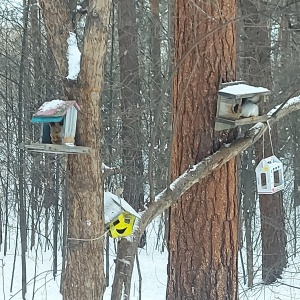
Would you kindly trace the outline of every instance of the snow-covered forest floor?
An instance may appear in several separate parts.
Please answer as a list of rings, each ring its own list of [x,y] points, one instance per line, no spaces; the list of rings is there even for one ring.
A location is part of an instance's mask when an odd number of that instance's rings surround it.
[[[63,296],[59,293],[60,287],[61,257],[59,257],[58,263],[59,275],[53,280],[52,267],[53,256],[50,249],[46,251],[39,243],[38,249],[27,252],[27,279],[28,285],[26,297],[27,300],[61,300]],[[167,254],[166,250],[162,253],[156,249],[157,239],[156,228],[153,224],[149,226],[148,233],[149,235],[145,249],[140,249],[138,254],[142,276],[142,299],[146,300],[155,299],[157,300],[165,298],[165,293],[167,278],[166,268],[167,264]],[[22,285],[21,278],[21,267],[20,244],[17,252],[12,290],[11,292],[12,272],[14,264],[15,237],[11,235],[10,242],[10,248],[5,257],[1,248],[0,257],[0,300],[10,300],[8,299],[18,300],[22,300],[21,289]],[[104,300],[110,299],[111,289],[114,271],[115,248],[114,241],[110,238],[110,282],[110,286],[106,290]],[[136,266],[133,273],[132,290],[131,299],[138,299],[139,291],[139,278]]]
[[[167,279],[167,260],[168,258],[166,250],[161,253],[160,249],[157,249],[157,223],[152,223],[148,229],[148,239],[146,249],[139,249],[139,259],[142,278],[142,300],[164,300],[165,296]],[[52,273],[52,262],[53,258],[51,250],[46,250],[39,244],[38,248],[27,253],[27,280],[28,284],[26,300],[62,300],[62,296],[59,292],[60,284],[61,256],[58,262],[59,274],[54,280]],[[255,300],[287,300],[300,299],[300,257],[291,256],[288,261],[288,265],[283,274],[280,282],[267,286],[261,284],[260,270],[257,272],[254,287],[249,290],[243,283],[242,268],[239,269],[239,291],[240,299],[244,300],[248,299]],[[15,240],[13,234],[10,238],[10,249],[5,257],[2,248],[0,254],[0,300],[21,300],[21,266],[20,245],[17,252],[13,282],[12,281],[12,273],[14,262]],[[110,238],[110,281],[105,293],[104,300],[109,300],[114,271],[115,247],[113,240]],[[139,299],[139,278],[137,269],[135,264],[132,283],[132,290],[131,299],[135,300]],[[256,265],[260,264],[259,254],[257,254]]]

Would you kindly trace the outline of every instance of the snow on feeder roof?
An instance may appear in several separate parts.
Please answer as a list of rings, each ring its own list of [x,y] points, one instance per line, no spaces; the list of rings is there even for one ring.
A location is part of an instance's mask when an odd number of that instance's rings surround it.
[[[269,117],[266,115],[260,115],[260,102],[266,102],[268,96],[271,92],[267,88],[251,86],[242,81],[222,83],[217,95],[217,110],[216,115],[215,130],[218,131],[230,129],[235,127],[254,123],[267,121]]]
[[[104,210],[105,224],[109,223],[110,222],[115,219],[118,215],[125,211],[135,216],[136,217],[140,218],[140,215],[122,198],[114,194],[109,192],[105,192],[104,195]]]
[[[31,122],[35,123],[52,122],[60,122],[62,119],[66,114],[72,107],[76,108],[76,110],[80,110],[80,108],[78,104],[73,100],[69,101],[59,100],[51,100],[53,101],[48,101],[44,103],[43,104],[33,116]]]
[[[29,145],[25,145],[25,148],[31,151],[46,153],[67,154],[77,154],[81,153],[86,154],[91,154],[91,148],[83,146],[79,146],[75,145],[75,138],[77,122],[77,115],[80,108],[76,101],[72,100],[68,101],[60,100],[52,100],[44,103],[33,115],[31,121],[33,123],[41,123],[41,137],[39,143],[33,143]]]
[[[242,98],[251,97],[258,94],[263,95],[268,95],[272,92],[266,88],[262,87],[257,87],[242,83],[237,82],[235,85],[233,81],[232,85],[227,86],[219,90],[218,93],[224,95],[233,96],[237,98]]]
[[[136,218],[140,218],[139,214],[122,198],[115,195],[109,192],[104,192],[104,209],[105,225],[109,228],[110,234],[112,238],[116,238],[129,236],[132,233],[134,224]]]

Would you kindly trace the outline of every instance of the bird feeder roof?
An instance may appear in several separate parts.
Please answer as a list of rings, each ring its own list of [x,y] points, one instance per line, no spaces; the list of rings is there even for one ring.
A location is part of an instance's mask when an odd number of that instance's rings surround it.
[[[140,218],[140,216],[124,199],[113,194],[109,192],[104,192],[104,210],[105,224],[106,224],[112,221],[118,217],[121,213],[126,212],[127,212],[139,218]]]
[[[271,166],[275,167],[279,166],[282,167],[283,165],[281,161],[275,156],[274,155],[269,157],[268,157],[261,160],[257,166],[256,169],[258,172],[262,170],[266,171],[269,170],[266,166]]]
[[[33,114],[32,122],[43,122],[44,119],[45,121],[46,122],[57,122],[61,121],[63,117],[71,107],[75,107],[77,110],[81,110],[78,104],[73,100],[69,101],[59,100],[51,100],[53,101],[48,101],[44,103],[43,104],[38,110],[35,114]]]
[[[230,85],[220,89],[218,92],[219,95],[222,95],[231,98],[245,98],[252,97],[256,95],[268,95],[272,92],[266,88],[262,87],[257,87],[242,83],[237,82],[237,84],[230,84]]]

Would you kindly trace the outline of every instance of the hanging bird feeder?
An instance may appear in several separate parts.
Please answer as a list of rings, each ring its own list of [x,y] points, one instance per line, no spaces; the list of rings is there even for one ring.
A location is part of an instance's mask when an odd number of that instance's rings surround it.
[[[104,192],[104,208],[105,226],[109,231],[112,238],[119,238],[128,236],[132,234],[134,225],[136,218],[140,218],[139,214],[122,198],[115,195],[109,192]]]
[[[284,189],[283,165],[277,157],[273,155],[260,161],[255,170],[256,174],[257,188],[258,194],[273,194],[283,189]]]

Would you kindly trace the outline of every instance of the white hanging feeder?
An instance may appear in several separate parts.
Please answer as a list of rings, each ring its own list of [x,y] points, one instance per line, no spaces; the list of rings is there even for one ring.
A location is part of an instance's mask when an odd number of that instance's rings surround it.
[[[257,188],[258,194],[273,194],[285,188],[284,187],[283,165],[279,159],[275,156],[271,156],[261,160],[257,166],[255,170],[256,174]]]

